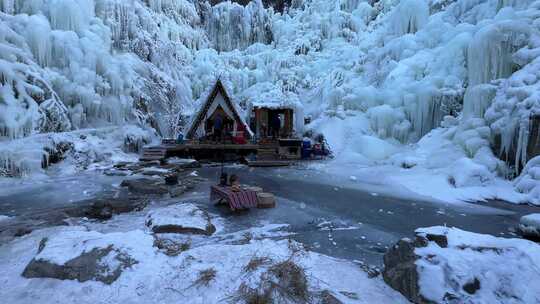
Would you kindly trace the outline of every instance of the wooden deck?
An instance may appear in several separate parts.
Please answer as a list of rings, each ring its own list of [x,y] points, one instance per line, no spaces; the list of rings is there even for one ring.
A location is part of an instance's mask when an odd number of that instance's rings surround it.
[[[257,150],[260,146],[257,144],[223,144],[217,143],[213,144],[209,143],[203,144],[186,144],[164,145],[159,146],[169,151],[176,151],[197,150]]]
[[[286,160],[256,160],[254,161],[248,161],[248,166],[253,167],[284,167],[289,166],[294,164],[294,162]]]
[[[176,156],[186,158],[191,157],[197,159],[209,159],[216,158],[220,155],[236,155],[240,157],[246,156],[252,153],[256,154],[260,146],[257,144],[231,144],[209,143],[197,143],[175,144],[169,144],[165,143],[157,146],[152,146],[143,148],[143,153],[140,159],[141,161],[162,160],[167,158]]]
[[[254,167],[266,167],[289,166],[300,158],[289,158],[287,153],[283,153],[280,148],[279,142],[264,140],[255,144],[242,144],[201,142],[189,142],[182,144],[177,144],[172,140],[164,140],[160,145],[144,147],[142,156],[140,158],[141,161],[162,161],[170,157],[193,158],[199,160],[230,161],[240,161],[248,159],[247,164]],[[253,159],[252,155],[256,155],[256,159]]]

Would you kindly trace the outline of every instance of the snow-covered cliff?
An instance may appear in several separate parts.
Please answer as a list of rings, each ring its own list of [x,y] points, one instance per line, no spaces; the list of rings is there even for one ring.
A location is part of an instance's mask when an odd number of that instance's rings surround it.
[[[234,94],[241,100],[258,98],[257,88],[277,90],[303,105],[305,114],[314,118],[309,128],[326,134],[339,161],[361,165],[390,164],[422,167],[448,175],[449,181],[462,180],[454,168],[472,161],[469,172],[485,185],[497,177],[512,176],[516,168],[525,165],[529,115],[538,111],[538,69],[540,21],[540,2],[530,0],[379,0],[212,1],[168,0],[6,0],[1,1],[0,72],[3,85],[0,94],[0,133],[10,140],[36,133],[131,123],[152,127],[167,137],[175,132],[177,113],[193,112],[199,98],[218,76],[231,85]],[[507,165],[494,156],[511,152],[512,161]],[[500,150],[492,150],[496,139],[501,141]],[[438,161],[440,153],[447,154],[446,159]],[[365,142],[374,148],[366,152]]]
[[[539,4],[534,1],[463,0],[451,1],[434,1],[414,0],[369,2],[361,1],[312,1],[303,1],[301,8],[289,10],[285,15],[275,14],[272,23],[273,41],[269,44],[254,44],[245,49],[222,53],[210,49],[197,52],[192,66],[196,72],[191,75],[195,96],[208,82],[204,71],[216,71],[233,83],[237,94],[242,97],[258,84],[268,82],[300,99],[307,114],[314,118],[310,127],[315,131],[325,133],[334,149],[337,163],[364,166],[391,164],[408,167],[427,168],[444,176],[446,186],[458,188],[475,185],[482,187],[494,184],[496,177],[511,177],[527,161],[525,154],[529,129],[528,119],[538,105],[535,61],[538,56]],[[509,154],[511,161],[507,164],[495,157]],[[493,149],[500,140],[500,149]],[[488,193],[485,198],[498,196]],[[441,127],[436,133],[431,130]]]

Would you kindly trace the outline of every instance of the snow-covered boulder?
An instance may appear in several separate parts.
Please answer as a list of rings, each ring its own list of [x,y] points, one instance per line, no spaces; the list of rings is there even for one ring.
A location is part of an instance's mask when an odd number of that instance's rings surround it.
[[[540,246],[527,240],[502,238],[469,232],[454,228],[438,226],[417,229],[415,240],[402,239],[384,255],[385,268],[383,275],[385,282],[415,303],[538,303],[540,299],[540,284],[526,284],[540,279]]]
[[[520,233],[523,237],[535,240],[540,240],[540,213],[534,213],[536,214],[531,214],[521,217],[520,222],[518,229]]]
[[[37,255],[33,258],[23,271],[22,275],[27,278],[53,278],[63,280],[76,280],[83,282],[91,280],[111,284],[121,275],[123,271],[139,262],[133,253],[137,246],[151,248],[153,241],[152,237],[139,230],[125,233],[118,233],[104,234],[93,231],[86,231],[81,227],[63,231],[48,238],[44,238],[40,241]],[[136,240],[136,244],[132,243]]]
[[[451,168],[450,179],[451,184],[456,187],[484,186],[488,183],[493,180],[494,176],[486,167],[480,164],[476,163],[472,160],[466,157],[459,159],[453,164]]]
[[[519,177],[514,181],[515,188],[518,192],[526,194],[526,198],[527,202],[537,205],[540,205],[540,157],[538,156],[529,160]]]
[[[217,230],[211,222],[208,213],[191,203],[181,203],[156,210],[149,213],[146,220],[146,225],[155,233],[185,233],[211,235]]]
[[[171,173],[171,171],[167,169],[156,167],[145,167],[147,168],[142,168],[142,169],[136,172],[137,173],[147,176],[165,176]]]
[[[197,161],[193,159],[188,159],[173,157],[166,160],[166,164],[169,165],[173,166],[174,164],[174,168],[179,169],[184,169],[197,168],[201,167],[201,164]]]
[[[397,151],[395,146],[388,142],[373,136],[362,135],[356,138],[355,139],[352,144],[352,150],[362,155],[368,159],[374,161],[383,160],[387,158],[393,154]]]

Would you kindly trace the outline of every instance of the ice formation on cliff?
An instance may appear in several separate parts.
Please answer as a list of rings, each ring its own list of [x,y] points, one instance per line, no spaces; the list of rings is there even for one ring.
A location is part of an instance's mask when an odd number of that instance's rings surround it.
[[[218,77],[231,84],[231,93],[238,97],[269,99],[264,83],[270,85],[285,98],[301,105],[304,112],[314,119],[308,127],[328,135],[336,135],[327,124],[339,122],[356,130],[337,136],[352,145],[368,141],[365,136],[378,138],[392,146],[415,143],[426,136],[445,136],[468,157],[494,174],[505,175],[509,172],[493,155],[508,154],[515,169],[525,165],[530,114],[538,113],[538,75],[540,7],[537,1],[527,0],[394,0],[371,2],[358,0],[296,1],[283,13],[265,7],[266,1],[256,0],[244,6],[225,0],[214,6],[204,2],[185,0],[38,0],[34,1],[6,0],[0,2],[2,34],[0,38],[0,73],[3,83],[0,104],[0,133],[10,138],[26,136],[33,132],[67,130],[133,122],[154,127],[164,136],[174,135],[180,117],[195,112],[196,102]],[[499,137],[501,151],[492,151],[491,147]],[[448,131],[430,135],[432,130],[442,126]],[[69,122],[58,124],[50,121],[65,120],[69,117]]]

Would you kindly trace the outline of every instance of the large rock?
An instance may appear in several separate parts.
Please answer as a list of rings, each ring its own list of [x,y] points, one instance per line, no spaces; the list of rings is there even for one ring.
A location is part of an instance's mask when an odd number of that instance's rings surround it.
[[[125,198],[106,198],[102,199],[98,199],[90,205],[88,209],[84,211],[84,215],[89,218],[92,218],[102,220],[108,220],[115,214],[127,213],[127,212],[143,210],[146,206],[146,201],[144,200]]]
[[[166,163],[168,167],[179,169],[190,169],[199,168],[202,166],[201,165],[198,161],[191,159],[174,158],[170,158],[166,160]],[[162,166],[165,167],[167,166]]]
[[[147,176],[158,176],[163,177],[171,173],[171,170],[159,167],[146,167],[148,168],[143,168],[140,170],[136,171],[136,173],[141,174]]]
[[[177,185],[178,183],[178,174],[176,173],[171,173],[169,174],[164,176],[165,182],[168,185]]]
[[[462,231],[456,228],[438,227],[417,229],[415,240],[402,239],[384,255],[385,268],[383,274],[384,281],[414,303],[537,303],[540,298],[540,284],[528,284],[524,282],[534,282],[540,279],[540,246],[532,242],[520,239],[508,239]]]
[[[192,203],[182,203],[152,211],[147,215],[146,224],[154,233],[185,233],[211,235],[215,232],[216,228],[211,222],[208,214]]]
[[[540,241],[540,212],[535,214],[531,214],[521,217],[520,222],[518,228],[519,233],[525,238],[535,241]]]
[[[131,175],[131,172],[126,170],[123,170],[112,168],[104,171],[103,174],[109,176],[126,176]]]
[[[92,280],[110,284],[119,278],[123,271],[138,262],[132,255],[133,248],[139,247],[152,246],[153,238],[141,231],[134,231],[126,233],[118,233],[104,234],[93,231],[86,231],[81,227],[76,227],[59,233],[51,237],[42,239],[39,244],[38,253],[25,268],[22,275],[27,278],[51,278],[63,280],[77,280],[81,282]]]
[[[384,256],[384,262],[385,268],[383,272],[384,281],[393,288],[401,293],[412,302],[417,303],[429,303],[420,294],[418,282],[418,275],[415,263],[418,257],[414,252],[415,248],[418,247],[423,246],[424,241],[419,239],[415,242],[409,239],[402,239],[389,249]]]
[[[129,191],[136,194],[149,195],[162,195],[168,193],[167,187],[162,183],[161,179],[143,178],[133,179],[124,180],[121,184],[122,187],[127,187]]]

